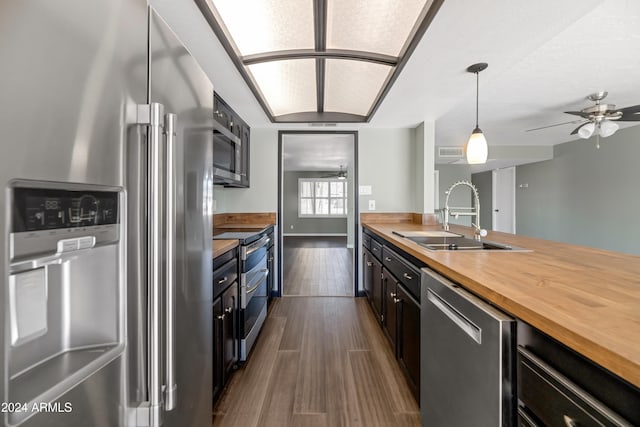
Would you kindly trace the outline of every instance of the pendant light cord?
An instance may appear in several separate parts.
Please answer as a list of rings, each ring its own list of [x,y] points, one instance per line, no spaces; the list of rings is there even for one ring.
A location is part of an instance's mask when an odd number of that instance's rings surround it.
[[[476,102],[476,129],[478,128],[478,124],[479,104],[479,72],[476,72],[477,87]]]

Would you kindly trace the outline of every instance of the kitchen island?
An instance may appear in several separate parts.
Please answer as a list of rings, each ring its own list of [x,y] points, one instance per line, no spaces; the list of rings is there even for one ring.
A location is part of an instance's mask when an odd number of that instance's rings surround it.
[[[404,223],[381,223],[362,221],[363,227],[408,254],[423,262],[432,269],[454,281],[513,316],[541,331],[622,378],[636,387],[640,387],[640,257],[608,251],[498,232],[490,232],[484,240],[497,242],[526,249],[530,251],[431,251],[410,240],[396,235],[392,231],[414,231],[441,230],[440,225],[423,225]],[[451,225],[451,230],[468,236],[474,234],[471,228]]]

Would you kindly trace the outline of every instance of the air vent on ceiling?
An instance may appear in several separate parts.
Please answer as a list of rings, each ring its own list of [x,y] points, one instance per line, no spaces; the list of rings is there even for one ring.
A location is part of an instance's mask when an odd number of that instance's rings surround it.
[[[316,122],[312,123],[309,123],[309,126],[312,127],[336,127],[337,125],[337,123],[323,123]]]
[[[464,151],[463,147],[438,147],[438,156],[441,158],[460,158],[464,156]]]

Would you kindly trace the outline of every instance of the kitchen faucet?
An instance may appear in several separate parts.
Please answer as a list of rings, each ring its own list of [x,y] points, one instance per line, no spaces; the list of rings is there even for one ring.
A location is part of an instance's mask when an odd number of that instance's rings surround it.
[[[443,227],[445,231],[449,231],[449,216],[450,214],[457,218],[461,215],[466,216],[475,216],[475,223],[471,222],[474,229],[474,239],[479,241],[483,237],[487,235],[487,230],[480,228],[480,208],[479,197],[477,189],[471,182],[463,181],[465,180],[456,182],[447,189],[446,192],[445,206],[443,210],[444,214]],[[449,208],[449,198],[453,189],[462,185],[471,188],[474,198],[474,207],[459,207]]]

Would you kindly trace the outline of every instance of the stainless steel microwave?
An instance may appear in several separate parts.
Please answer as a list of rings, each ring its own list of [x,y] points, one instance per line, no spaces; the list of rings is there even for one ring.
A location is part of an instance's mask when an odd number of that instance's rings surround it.
[[[242,177],[241,139],[221,124],[214,120],[213,135],[213,160],[214,174],[216,181],[231,184],[235,184],[240,182]]]

